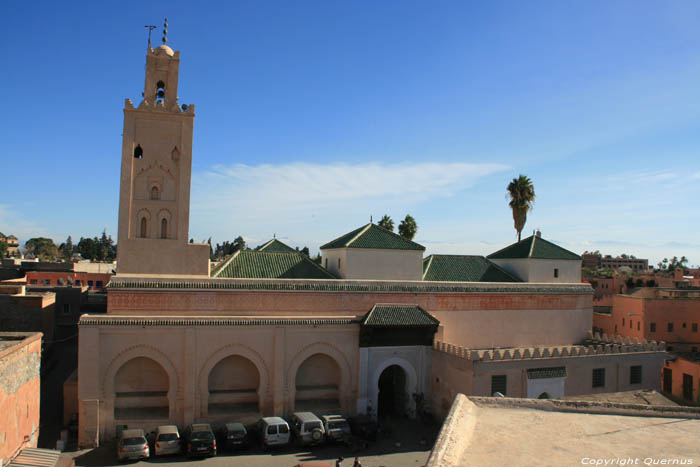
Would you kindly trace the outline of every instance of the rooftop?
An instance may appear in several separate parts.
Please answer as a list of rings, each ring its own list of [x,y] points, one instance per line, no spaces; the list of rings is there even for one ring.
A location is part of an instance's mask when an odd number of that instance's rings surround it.
[[[320,249],[355,248],[378,249],[411,250],[425,251],[425,247],[403,237],[397,234],[375,224],[370,223],[321,246]]]
[[[644,405],[524,399],[471,397],[458,394],[427,462],[426,467],[503,465],[514,466],[556,466],[584,464],[584,459],[603,460],[632,458],[630,465],[644,465],[644,459],[666,459],[680,459],[692,465],[697,464],[698,452],[697,440],[700,436],[700,409],[684,407],[651,407]]]
[[[298,252],[274,252],[250,250],[239,250],[228,259],[219,265],[212,273],[212,278],[240,278],[263,279],[335,279],[332,274],[306,256]]]
[[[533,235],[504,248],[487,256],[490,259],[518,259],[522,258],[543,259],[574,260],[581,260],[580,256],[553,243],[548,241],[537,235]]]
[[[363,318],[361,322],[363,326],[391,327],[398,326],[415,326],[419,327],[428,326],[439,326],[439,321],[418,305],[394,304],[376,304]]]
[[[257,251],[271,252],[284,253],[298,253],[296,250],[275,238],[274,238],[254,249]]]
[[[423,281],[485,282],[523,282],[483,256],[463,255],[431,255],[423,259]]]
[[[9,349],[14,346],[21,343],[26,340],[32,338],[41,338],[42,333],[38,332],[0,332],[0,352]]]

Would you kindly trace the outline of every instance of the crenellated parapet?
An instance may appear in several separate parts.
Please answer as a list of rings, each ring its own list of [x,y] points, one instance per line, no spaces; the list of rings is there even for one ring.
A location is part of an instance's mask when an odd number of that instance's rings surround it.
[[[624,354],[650,352],[665,352],[665,342],[660,342],[635,339],[631,340],[627,337],[617,336],[617,338],[610,338],[604,334],[602,336],[596,333],[590,335],[583,345],[555,346],[542,346],[519,348],[487,349],[471,349],[460,346],[439,341],[434,341],[433,350],[463,359],[475,361],[506,361],[534,359],[546,359],[580,357],[591,357],[618,354]]]

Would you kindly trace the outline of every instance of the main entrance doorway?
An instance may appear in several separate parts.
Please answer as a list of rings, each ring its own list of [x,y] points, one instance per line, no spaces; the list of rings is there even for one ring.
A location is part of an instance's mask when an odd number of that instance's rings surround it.
[[[403,416],[407,415],[409,396],[407,390],[407,377],[405,371],[398,365],[390,365],[380,374],[378,385],[379,390],[378,399],[378,417],[392,416]]]

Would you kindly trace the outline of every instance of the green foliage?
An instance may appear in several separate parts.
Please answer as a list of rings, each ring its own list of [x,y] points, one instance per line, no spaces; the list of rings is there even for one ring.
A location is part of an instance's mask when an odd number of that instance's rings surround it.
[[[242,236],[238,236],[233,242],[225,241],[221,244],[217,243],[214,249],[213,254],[213,259],[220,260],[227,256],[229,256],[240,250],[244,250],[248,248],[245,241]]]
[[[111,236],[107,235],[105,229],[100,237],[87,238],[81,237],[75,249],[80,254],[82,258],[94,261],[103,261],[110,262],[116,259],[116,246]]]
[[[25,244],[25,248],[28,253],[44,261],[55,261],[58,254],[58,249],[52,239],[41,237],[28,239]]]
[[[0,258],[4,258],[7,254],[8,248],[7,242],[3,236],[0,236]]]
[[[407,215],[401,222],[398,228],[399,235],[409,240],[413,239],[417,232],[418,227],[416,221],[411,215]]]
[[[69,235],[65,242],[59,246],[59,251],[62,258],[68,261],[71,259],[74,251],[74,247],[72,241],[72,237]]]
[[[647,280],[646,285],[646,287],[656,287],[656,283],[655,280]]]
[[[393,232],[394,230],[394,222],[389,215],[385,214],[378,223],[377,225],[386,229]]]
[[[310,251],[308,247],[306,246],[305,246],[301,249],[301,253],[302,253],[308,257],[310,256]]]
[[[507,187],[507,195],[510,199],[509,205],[512,211],[514,222],[514,228],[516,229],[519,242],[521,239],[521,233],[525,225],[528,211],[531,210],[535,199],[535,194],[534,187],[531,180],[524,175],[520,174],[518,178],[514,178]]]

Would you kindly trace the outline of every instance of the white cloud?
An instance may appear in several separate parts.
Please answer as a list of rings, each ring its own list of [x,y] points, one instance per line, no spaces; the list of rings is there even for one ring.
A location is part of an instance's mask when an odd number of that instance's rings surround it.
[[[327,240],[328,232],[342,232],[346,225],[339,226],[333,222],[356,214],[369,221],[370,213],[378,216],[393,209],[404,210],[417,203],[439,197],[450,196],[473,185],[479,178],[510,168],[501,164],[442,163],[434,162],[391,164],[373,163],[351,164],[344,163],[318,164],[296,162],[282,165],[261,164],[256,166],[237,164],[230,166],[217,166],[207,171],[193,174],[192,205],[192,225],[217,238],[223,239],[239,233],[265,238],[282,229],[288,234],[294,231],[299,223],[304,223],[307,237],[318,235],[320,241]],[[328,230],[323,232],[307,232],[318,228]],[[323,218],[323,223],[315,222],[318,218]]]
[[[28,238],[43,236],[50,236],[47,230],[32,220],[25,218],[22,214],[18,213],[8,206],[0,204],[0,231],[6,235],[15,235],[19,240],[22,245]]]

